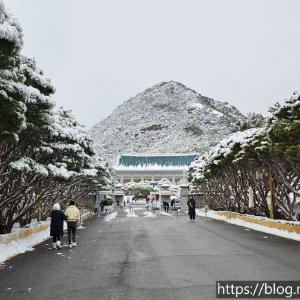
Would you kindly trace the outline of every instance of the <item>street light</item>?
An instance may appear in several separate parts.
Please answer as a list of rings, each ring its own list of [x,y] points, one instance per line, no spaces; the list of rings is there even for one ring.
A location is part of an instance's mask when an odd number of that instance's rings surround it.
[[[254,202],[254,194],[253,190],[251,186],[249,186],[248,192],[248,196],[249,200],[248,205],[249,208],[253,208],[255,207]]]
[[[273,182],[272,169],[270,165],[268,171],[269,190],[267,197],[267,202],[270,214],[270,218],[273,219],[274,219],[274,211],[273,194]],[[258,170],[257,172],[256,170],[256,180],[263,180],[263,175],[264,175],[262,171]],[[249,201],[250,203],[250,198]]]
[[[272,171],[271,166],[269,166],[269,170],[268,174],[269,178],[269,192],[267,197],[268,207],[269,205],[270,217],[272,219],[274,219],[274,211],[273,194],[273,182]]]
[[[256,172],[256,180],[263,180],[263,175],[262,171],[258,170]]]

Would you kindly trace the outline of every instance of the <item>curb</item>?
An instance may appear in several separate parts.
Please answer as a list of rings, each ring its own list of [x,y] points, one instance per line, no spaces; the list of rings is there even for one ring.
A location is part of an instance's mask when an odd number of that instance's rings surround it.
[[[252,218],[247,216],[234,213],[224,212],[215,211],[215,214],[224,217],[228,219],[238,219],[248,223],[257,224],[265,227],[279,229],[277,230],[287,231],[291,233],[293,233],[300,234],[300,226],[291,224],[281,223],[275,220],[270,219],[266,218],[259,219],[257,218]]]
[[[14,232],[8,234],[0,235],[0,244],[7,244],[11,242],[16,241],[22,240],[31,236],[37,233],[44,231],[49,230],[50,224],[49,220],[45,222],[37,225],[30,228],[23,228],[18,231]],[[89,212],[87,213],[82,215],[81,219],[82,221],[83,222],[93,217],[95,213],[91,213]]]
[[[19,229],[19,230],[8,234],[0,235],[0,251],[5,250],[0,256],[0,266],[4,264],[8,260],[22,253],[33,250],[32,248],[46,240],[50,239],[49,233],[50,221],[43,221],[43,222],[32,227]],[[81,222],[83,222],[90,218],[94,216],[94,213],[88,212],[81,215]],[[25,246],[21,246],[23,242],[27,240],[32,240]]]
[[[11,234],[0,235],[0,243],[7,244],[13,241],[18,241],[29,237],[34,234],[44,231],[49,229],[50,224],[48,221],[47,223],[41,224],[39,224],[33,227],[29,228],[24,228],[18,231],[10,233]]]
[[[89,212],[87,213],[82,215],[81,218],[81,222],[83,222],[95,216],[95,213]]]

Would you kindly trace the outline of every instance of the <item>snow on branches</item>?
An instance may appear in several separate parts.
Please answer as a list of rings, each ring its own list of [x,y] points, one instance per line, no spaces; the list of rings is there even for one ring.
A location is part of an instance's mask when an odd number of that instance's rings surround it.
[[[211,208],[231,210],[269,216],[270,212],[266,197],[272,188],[275,217],[290,219],[295,218],[295,212],[297,201],[300,197],[300,95],[296,92],[282,105],[277,105],[271,110],[272,114],[263,127],[237,132],[227,137],[205,154],[197,159],[190,168],[190,180],[197,186],[205,192]],[[254,207],[249,205],[249,190],[254,191]]]
[[[23,42],[23,36],[22,29],[17,19],[7,12],[7,11],[2,0],[0,0],[0,40],[5,41],[10,44],[16,49],[18,49],[22,48]]]
[[[128,190],[139,189],[153,189],[153,186],[148,182],[142,181],[140,182],[129,182],[125,184],[124,185],[124,189],[128,191]]]
[[[94,200],[95,192],[105,185],[110,185],[110,173],[104,161],[95,155],[92,142],[83,126],[79,124],[70,112],[56,106],[51,97],[55,93],[55,88],[51,82],[38,67],[34,59],[23,56],[21,52],[23,42],[21,27],[14,17],[7,13],[2,0],[0,1],[0,159],[0,234],[10,232],[14,223],[18,222],[25,225],[39,212],[38,217],[46,218],[54,202],[60,202],[63,207],[69,200],[79,201]]]
[[[273,112],[272,116],[269,120],[269,130],[268,134],[272,143],[272,149],[277,155],[281,155],[291,163],[298,166],[300,169],[300,95],[298,92],[294,92],[290,99],[289,99],[281,106],[277,107],[277,109]]]
[[[154,190],[152,185],[148,182],[144,181],[140,182],[130,182],[125,184],[124,186],[124,190],[128,193],[132,195],[136,198],[142,197],[146,197],[148,195]]]
[[[266,133],[266,128],[253,128],[240,132],[236,132],[231,135],[220,142],[214,147],[205,154],[192,163],[192,175],[196,180],[205,178],[205,174],[210,173],[213,167],[220,166],[225,163],[229,161],[233,163],[243,158],[245,154],[245,149],[253,145],[256,139]],[[267,142],[265,142],[265,146],[267,146]]]

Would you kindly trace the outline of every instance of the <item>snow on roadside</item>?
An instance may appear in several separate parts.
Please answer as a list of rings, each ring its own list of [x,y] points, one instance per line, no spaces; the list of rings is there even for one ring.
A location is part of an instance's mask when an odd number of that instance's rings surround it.
[[[34,249],[33,247],[38,244],[49,238],[49,228],[47,228],[47,229],[34,234],[28,237],[23,239],[10,241],[6,243],[1,241],[0,246],[0,264],[1,264],[6,260],[18,254],[27,252],[28,251],[33,251]],[[7,234],[7,238],[8,236],[10,234]]]
[[[154,215],[152,211],[146,211],[143,213],[145,216],[145,218],[152,218],[156,217],[155,213]]]
[[[112,220],[116,218],[117,214],[117,212],[114,212],[106,216],[104,217],[106,218],[104,218],[106,222],[112,221]]]
[[[279,229],[275,228],[272,228],[258,224],[256,224],[244,221],[239,219],[233,218],[229,219],[223,216],[218,215],[215,211],[207,211],[207,213],[204,212],[198,209],[197,208],[196,213],[197,216],[206,217],[213,219],[220,220],[228,223],[258,231],[278,236],[299,241],[300,241],[300,234]],[[277,223],[287,223],[287,221],[281,220]],[[255,218],[260,218],[261,219],[263,217],[257,217]],[[254,219],[255,217],[256,216],[252,216]],[[295,223],[300,223],[298,222],[292,222]]]
[[[129,208],[125,208],[124,211],[127,215],[125,216],[130,217],[137,217],[139,216],[135,214],[134,209],[131,210],[131,212]]]
[[[33,251],[35,246],[50,238],[50,230],[49,228],[50,224],[50,220],[46,221],[38,222],[34,219],[31,224],[30,224],[24,228],[21,228],[15,225],[11,233],[7,234],[0,235],[0,267],[8,259],[16,255],[29,251]],[[47,225],[46,229],[33,233],[25,238],[21,238],[17,239],[16,236],[23,231],[31,230],[40,225],[44,226]],[[90,213],[82,214],[82,220],[86,220],[86,217],[90,215]],[[67,231],[67,224],[68,223],[64,222],[64,230]],[[77,228],[80,229],[86,229],[82,225]]]
[[[160,214],[163,215],[171,217],[174,217],[169,213],[167,213],[163,211],[160,211]]]

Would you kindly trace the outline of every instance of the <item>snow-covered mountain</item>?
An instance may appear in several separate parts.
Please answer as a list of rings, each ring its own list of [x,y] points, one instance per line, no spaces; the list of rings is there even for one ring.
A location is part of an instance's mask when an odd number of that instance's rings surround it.
[[[126,101],[115,109],[110,116],[102,120],[90,130],[90,134],[95,143],[96,149],[101,156],[112,162],[116,160],[119,154],[124,153],[141,153],[145,152],[149,153],[188,153],[192,152],[203,153],[227,135],[238,129],[234,126],[237,122],[246,119],[239,111],[239,110],[225,102],[218,101],[202,96],[193,90],[178,82],[173,81],[158,83]]]

